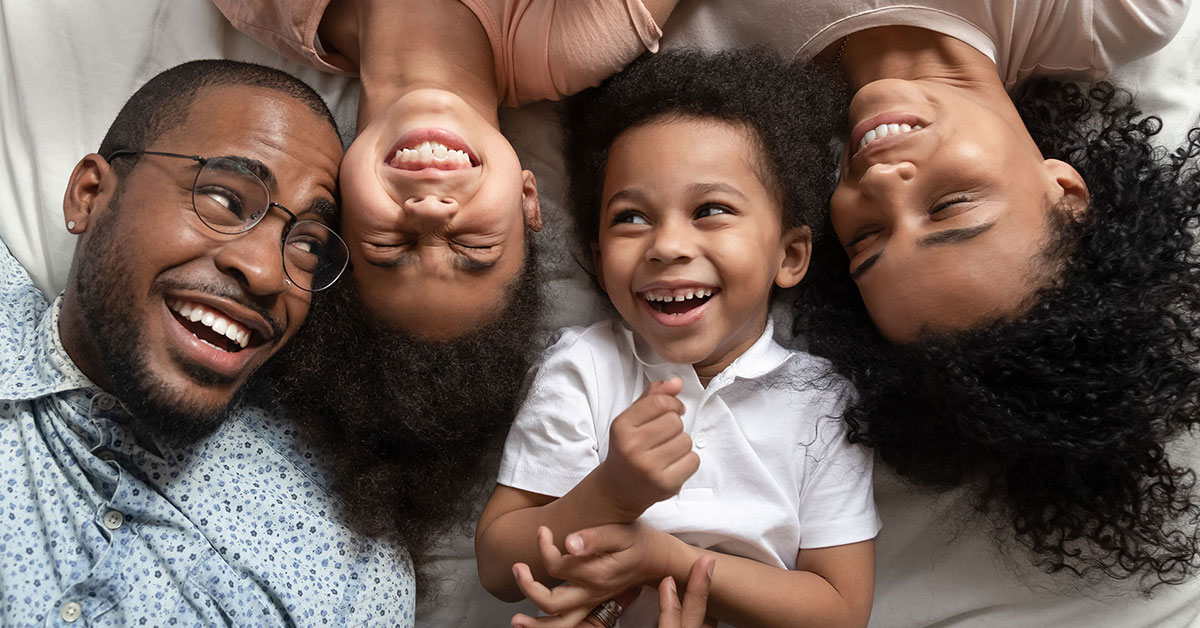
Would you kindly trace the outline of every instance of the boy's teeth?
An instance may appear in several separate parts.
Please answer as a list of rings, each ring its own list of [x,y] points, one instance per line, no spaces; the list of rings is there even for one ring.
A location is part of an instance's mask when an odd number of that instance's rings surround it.
[[[672,291],[660,291],[643,293],[643,297],[647,300],[653,302],[681,302],[689,299],[710,297],[713,293],[711,289],[690,289],[675,293]]]
[[[203,305],[178,299],[169,299],[168,306],[182,318],[208,326],[217,334],[223,335],[243,348],[247,348],[251,335],[251,331],[242,327],[240,323],[226,318],[215,310],[210,309]]]

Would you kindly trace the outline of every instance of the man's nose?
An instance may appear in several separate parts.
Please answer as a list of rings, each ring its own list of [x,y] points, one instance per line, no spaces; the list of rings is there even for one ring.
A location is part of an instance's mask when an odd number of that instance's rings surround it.
[[[447,223],[454,218],[460,208],[458,202],[452,198],[433,195],[410,198],[404,201],[403,206],[404,211],[410,219],[429,226],[439,226]]]
[[[220,271],[234,278],[251,294],[265,296],[281,294],[289,289],[289,282],[283,266],[282,243],[283,230],[287,225],[287,221],[281,218],[275,219],[269,216],[251,230],[237,236],[226,236],[227,240],[222,243],[215,257],[215,263]]]

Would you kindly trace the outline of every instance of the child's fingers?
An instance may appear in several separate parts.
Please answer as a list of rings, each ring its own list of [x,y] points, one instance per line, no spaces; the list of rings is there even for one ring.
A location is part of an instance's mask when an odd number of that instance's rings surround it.
[[[587,592],[580,588],[568,584],[560,585],[550,589],[534,579],[527,565],[523,563],[516,563],[513,568],[519,589],[538,609],[551,615],[569,614],[572,609],[584,608],[589,601]],[[579,622],[581,618],[565,625],[573,627]],[[514,616],[513,621],[515,626],[518,617]]]
[[[710,556],[704,556],[694,562],[689,573],[689,580],[685,598],[682,603],[682,628],[690,628],[708,625],[706,616],[707,606],[715,560]]]
[[[696,452],[692,451],[670,463],[663,471],[663,477],[667,478],[669,482],[675,485],[680,486],[697,471],[700,465],[700,457]]]

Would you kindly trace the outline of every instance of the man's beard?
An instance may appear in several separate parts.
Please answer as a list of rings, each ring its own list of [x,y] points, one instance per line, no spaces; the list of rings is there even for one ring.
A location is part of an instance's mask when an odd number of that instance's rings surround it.
[[[122,214],[119,204],[122,190],[118,190],[107,208],[94,224],[92,235],[80,251],[81,258],[75,286],[81,310],[89,332],[94,340],[97,354],[112,386],[112,392],[132,415],[132,422],[139,439],[150,439],[155,445],[177,447],[193,444],[213,432],[228,419],[231,409],[241,400],[247,387],[243,385],[232,397],[229,403],[218,407],[207,407],[190,398],[185,391],[172,390],[147,364],[147,341],[144,336],[145,320],[133,305],[140,300],[130,279],[122,249],[125,244],[120,238]],[[184,371],[198,387],[225,382],[218,374],[184,364]]]

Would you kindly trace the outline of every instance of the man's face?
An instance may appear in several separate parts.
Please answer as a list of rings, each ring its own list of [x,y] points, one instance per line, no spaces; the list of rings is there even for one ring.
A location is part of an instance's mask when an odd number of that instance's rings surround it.
[[[886,338],[896,341],[910,341],[924,330],[941,331],[971,327],[1017,313],[1040,284],[1039,255],[1047,240],[1048,211],[1069,191],[1086,203],[1086,188],[1076,172],[1063,162],[1043,158],[1006,95],[1001,93],[993,102],[949,86],[911,81],[887,80],[868,84],[855,95],[850,112],[851,135],[843,163],[841,180],[831,201],[832,224],[850,259],[850,269],[874,322]]]
[[[295,333],[307,314],[311,295],[289,283],[282,265],[281,240],[291,218],[275,207],[253,230],[236,236],[217,233],[201,222],[192,208],[192,189],[199,163],[144,154],[117,187],[101,185],[81,241],[72,284],[79,310],[94,345],[71,355],[88,375],[117,394],[150,434],[177,443],[197,438],[219,425],[227,408],[252,374]],[[285,206],[300,218],[321,219],[333,209],[341,144],[333,129],[305,105],[274,90],[244,87],[202,88],[183,123],[161,135],[147,150],[234,158],[250,166],[268,185],[272,201]]]

